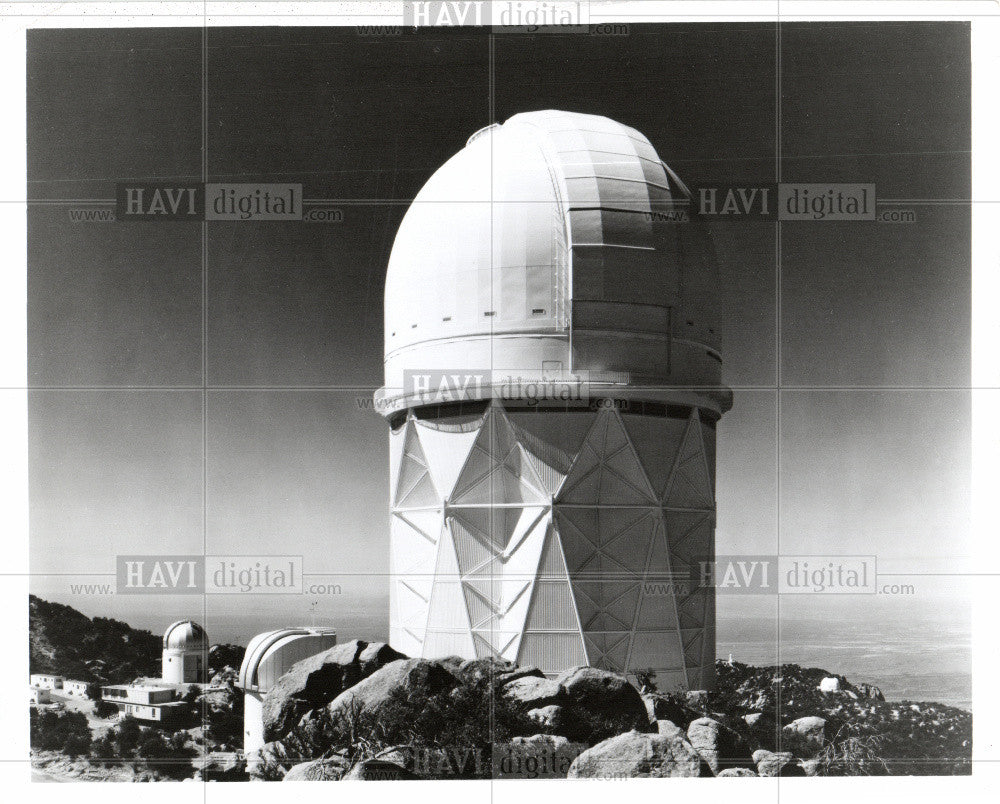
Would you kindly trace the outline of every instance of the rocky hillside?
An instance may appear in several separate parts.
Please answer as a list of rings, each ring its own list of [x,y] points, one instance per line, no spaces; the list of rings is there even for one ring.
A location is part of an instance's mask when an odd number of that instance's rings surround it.
[[[44,600],[29,594],[29,673],[52,673],[79,680],[116,683],[124,683],[138,677],[159,677],[161,672],[162,641],[160,636],[113,619],[98,617],[90,618],[69,606]],[[211,648],[208,659],[210,673],[216,673],[228,666],[238,668],[242,660],[243,647],[230,645],[216,645]]]
[[[696,776],[934,775],[970,773],[972,715],[937,703],[886,700],[878,689],[823,670],[792,665],[765,667],[718,663],[715,690],[680,693],[659,692],[646,676],[629,677],[590,667],[573,668],[552,679],[535,669],[493,659],[410,659],[384,644],[354,640],[298,663],[267,693],[264,703],[265,748],[249,764],[253,775],[266,780]],[[53,672],[76,678],[116,682],[160,674],[160,638],[113,620],[86,617],[72,608],[30,597],[31,672]],[[244,649],[234,645],[215,645],[209,655],[211,687],[193,692],[194,724],[169,736],[169,746],[187,756],[218,752],[218,765],[195,770],[206,778],[241,778],[242,762],[233,763],[242,738],[242,696],[233,684]],[[74,749],[74,767],[126,761],[149,770],[149,757],[163,753],[164,735],[123,723],[85,749],[82,743]],[[39,734],[38,751],[49,751],[48,734]],[[168,770],[179,774],[187,761]]]
[[[138,676],[158,676],[160,671],[162,644],[161,638],[147,631],[134,629],[119,620],[97,617],[91,619],[69,606],[49,602],[32,595],[29,599],[29,664],[31,673],[51,673],[88,681],[113,682],[126,681]]]
[[[268,694],[264,703],[266,744],[252,773],[273,780],[541,777],[912,775],[970,773],[971,715],[961,710],[932,703],[887,702],[877,689],[819,670],[790,665],[770,669],[719,663],[717,690],[663,695],[647,684],[641,691],[622,675],[587,667],[574,668],[550,680],[537,669],[495,660],[409,659],[383,644],[347,642],[295,666]]]

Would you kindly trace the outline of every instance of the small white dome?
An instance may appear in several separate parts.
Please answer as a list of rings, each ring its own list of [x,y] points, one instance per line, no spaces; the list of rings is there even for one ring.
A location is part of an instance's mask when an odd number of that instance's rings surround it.
[[[182,620],[172,624],[166,629],[163,639],[163,647],[167,650],[208,650],[208,637],[203,628],[195,622],[188,620]]]

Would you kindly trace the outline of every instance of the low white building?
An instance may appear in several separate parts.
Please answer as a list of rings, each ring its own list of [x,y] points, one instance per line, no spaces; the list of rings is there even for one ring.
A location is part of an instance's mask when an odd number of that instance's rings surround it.
[[[64,677],[56,675],[40,674],[32,674],[30,677],[30,685],[50,690],[61,690],[63,687]]]
[[[117,706],[122,716],[131,716],[141,720],[164,723],[174,723],[184,718],[189,708],[183,702],[175,699],[175,688],[138,685],[111,685],[101,687],[102,700],[113,703]]]
[[[66,679],[62,687],[64,694],[75,697],[82,698],[87,698],[87,689],[89,682],[78,680],[72,680]]]
[[[29,702],[32,704],[46,704],[51,703],[51,692],[49,688],[30,685],[29,688]]]
[[[247,646],[236,685],[245,691],[244,712],[244,753],[257,752],[264,744],[263,725],[263,699],[267,692],[294,664],[315,655],[322,653],[336,645],[336,631],[328,628],[303,627],[281,629],[260,634],[254,637]]]

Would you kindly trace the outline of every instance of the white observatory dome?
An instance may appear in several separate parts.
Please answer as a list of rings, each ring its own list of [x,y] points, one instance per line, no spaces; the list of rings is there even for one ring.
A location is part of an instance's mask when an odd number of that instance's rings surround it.
[[[201,626],[191,620],[182,620],[172,624],[166,629],[163,639],[163,646],[164,650],[185,651],[203,651],[208,649],[208,641],[207,634]]]
[[[604,385],[610,394],[656,401],[694,404],[720,414],[730,407],[731,392],[722,387],[716,306],[717,272],[710,240],[700,222],[675,220],[688,212],[689,192],[639,131],[601,116],[554,111],[517,114],[505,122],[479,131],[427,181],[402,220],[389,260],[385,290],[385,387],[380,393],[380,410],[389,417],[406,408],[435,402],[406,388],[405,372],[489,370],[527,378],[587,372],[592,393]]]

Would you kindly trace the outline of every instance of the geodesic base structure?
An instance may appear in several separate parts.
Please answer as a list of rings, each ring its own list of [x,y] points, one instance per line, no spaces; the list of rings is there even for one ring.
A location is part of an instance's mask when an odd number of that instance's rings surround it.
[[[715,426],[695,409],[661,405],[654,415],[617,410],[505,408],[496,401],[477,413],[415,415],[412,410],[391,435],[391,554],[390,641],[395,648],[411,656],[501,657],[554,674],[582,664],[620,672],[653,671],[661,690],[710,688],[715,658],[714,589],[699,587],[700,562],[712,559],[714,539]]]

